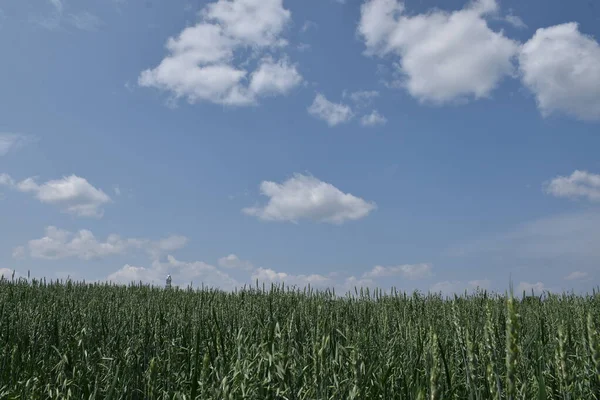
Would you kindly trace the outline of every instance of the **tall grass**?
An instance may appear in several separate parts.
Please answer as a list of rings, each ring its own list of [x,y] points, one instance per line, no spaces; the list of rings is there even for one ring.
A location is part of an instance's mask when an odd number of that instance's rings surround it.
[[[54,283],[1,280],[0,285],[0,399],[438,399],[598,399],[600,395],[600,350],[598,330],[600,298],[596,293],[584,296],[569,294],[514,298],[480,292],[447,299],[434,295],[356,291],[352,296],[340,297],[328,291],[295,290],[274,286],[268,290],[246,289],[231,294],[209,289],[166,290],[141,285],[113,286],[106,284]]]

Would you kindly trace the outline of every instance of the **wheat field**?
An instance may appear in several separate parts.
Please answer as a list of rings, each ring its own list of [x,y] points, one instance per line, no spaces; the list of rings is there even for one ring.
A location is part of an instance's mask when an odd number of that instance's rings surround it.
[[[166,289],[137,284],[122,286],[96,283],[55,282],[4,279],[0,280],[0,399],[385,399],[600,399],[600,339],[598,329],[600,298],[596,291],[587,295],[498,295],[482,292],[447,298],[433,294],[360,291],[342,295],[328,291],[288,288],[281,286],[247,288],[231,293],[208,289]]]

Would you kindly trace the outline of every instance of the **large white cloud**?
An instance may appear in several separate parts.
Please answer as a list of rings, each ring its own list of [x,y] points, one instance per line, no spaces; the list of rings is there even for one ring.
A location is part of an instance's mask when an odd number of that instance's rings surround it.
[[[600,175],[591,173],[584,171],[576,170],[569,176],[559,176],[551,180],[545,187],[546,192],[557,197],[576,198],[585,198],[591,201],[600,201]]]
[[[579,32],[577,23],[566,23],[546,28],[539,28],[535,34],[522,48],[519,57],[523,83],[534,93],[541,113],[546,116],[555,113],[561,113],[584,120],[600,120],[600,44],[593,38]]]
[[[276,61],[270,56],[262,58],[251,75],[247,67],[255,56],[268,51],[276,51],[287,44],[282,36],[284,29],[291,21],[291,13],[283,7],[282,0],[221,0],[206,5],[201,14],[202,20],[194,26],[186,28],[176,38],[169,38],[166,46],[169,53],[156,68],[144,70],[139,76],[138,83],[142,86],[153,87],[169,92],[176,98],[186,98],[191,103],[206,101],[219,104],[240,106],[255,104],[260,96],[286,94],[303,80],[296,66],[290,63],[285,57]]]
[[[152,258],[158,258],[162,254],[184,247],[187,242],[187,238],[180,236],[172,236],[156,241],[134,238],[122,238],[116,234],[111,234],[103,241],[98,240],[92,232],[84,229],[75,233],[52,226],[48,226],[44,237],[28,241],[26,246],[18,246],[14,252],[15,257],[20,258],[26,254],[33,258],[44,259],[54,259],[77,258],[84,260],[89,260],[124,254],[135,249],[146,251]]]
[[[348,121],[353,117],[352,109],[347,105],[340,103],[335,103],[330,101],[322,94],[318,93],[313,102],[308,108],[308,113],[316,118],[323,120],[330,126],[335,126]]]
[[[103,206],[112,201],[110,197],[100,189],[93,186],[84,178],[74,175],[55,180],[51,180],[42,184],[38,184],[34,178],[29,178],[17,183],[8,174],[1,174],[0,183],[9,186],[22,192],[26,192],[33,193],[37,199],[44,203],[51,204],[59,207],[65,212],[82,217],[93,217],[98,218],[103,216]]]
[[[356,220],[365,217],[376,208],[375,203],[366,201],[349,193],[345,193],[329,183],[324,182],[314,177],[300,174],[296,174],[281,184],[269,181],[263,181],[260,186],[261,191],[263,195],[269,197],[267,205],[245,208],[242,212],[269,221],[287,221],[296,222],[302,219],[306,219],[321,222],[340,224],[348,220]]]
[[[361,16],[358,31],[364,40],[367,54],[382,56],[394,54],[400,57],[399,67],[404,79],[402,83],[410,94],[420,100],[439,104],[458,100],[487,97],[503,78],[514,73],[513,59],[519,48],[518,43],[489,28],[485,17],[497,12],[498,6],[495,0],[478,0],[457,11],[448,12],[437,9],[424,14],[410,15],[405,13],[404,3],[396,0],[368,0],[361,6]]]

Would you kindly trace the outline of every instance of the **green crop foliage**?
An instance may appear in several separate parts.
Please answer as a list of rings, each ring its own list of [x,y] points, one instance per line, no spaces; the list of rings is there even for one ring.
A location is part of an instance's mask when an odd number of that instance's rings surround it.
[[[128,286],[2,279],[0,283],[0,399],[274,399],[412,399],[600,399],[599,333],[600,297],[596,292],[587,295],[555,294],[515,297],[480,292],[447,298],[434,294],[359,291],[341,297],[331,292],[273,286],[269,288],[245,288],[232,293],[209,289],[164,289],[135,283]]]

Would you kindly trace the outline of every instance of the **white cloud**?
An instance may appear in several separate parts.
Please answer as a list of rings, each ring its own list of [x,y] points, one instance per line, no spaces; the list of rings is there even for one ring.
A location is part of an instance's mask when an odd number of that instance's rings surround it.
[[[329,278],[320,274],[302,275],[295,275],[282,272],[278,272],[272,269],[258,268],[253,272],[251,279],[252,283],[258,280],[259,284],[264,282],[265,284],[276,283],[282,283],[287,286],[296,286],[303,288],[310,284],[312,287],[321,288],[332,287],[335,283]]]
[[[569,176],[559,176],[551,180],[545,187],[546,192],[557,197],[576,198],[585,198],[590,201],[600,201],[600,175],[591,173],[584,171],[576,170]]]
[[[240,106],[256,104],[259,97],[267,95],[284,95],[303,80],[295,65],[291,65],[285,57],[278,61],[268,57],[263,59],[251,75],[245,67],[255,55],[284,47],[287,43],[281,36],[291,19],[291,13],[283,7],[282,0],[219,0],[207,5],[201,13],[202,19],[199,23],[182,31],[178,37],[169,39],[166,46],[169,53],[156,68],[142,71],[137,82],[142,86],[156,88],[169,92],[176,98],[186,98],[191,103],[206,101],[218,104]],[[253,56],[247,57],[244,52],[252,49]],[[244,83],[249,78],[249,84]]]
[[[404,264],[406,265],[392,266],[390,267],[376,266],[371,270],[363,274],[363,278],[368,278],[373,279],[386,277],[399,276],[408,279],[413,280],[426,278],[432,276],[432,268],[431,264]]]
[[[0,279],[4,278],[6,280],[11,280],[13,277],[13,273],[15,279],[19,279],[21,275],[16,271],[12,269],[8,268],[0,268]]]
[[[197,288],[202,285],[229,291],[241,286],[236,280],[214,266],[200,261],[194,262],[183,262],[176,259],[172,256],[168,256],[167,262],[154,261],[150,268],[132,266],[128,264],[108,276],[109,281],[123,284],[127,284],[135,281],[157,285],[165,285],[167,275],[172,275],[172,284],[175,286],[183,286],[192,285]]]
[[[523,83],[534,93],[541,113],[546,116],[556,113],[560,113],[584,120],[600,120],[600,45],[594,39],[579,32],[577,23],[566,23],[546,28],[539,28],[533,37],[523,45],[519,57],[520,67]]]
[[[318,29],[318,25],[313,21],[307,20],[302,26],[300,30],[301,33],[304,33],[311,29]]]
[[[63,4],[61,0],[50,0],[50,2],[54,8],[55,8],[57,12],[62,13],[63,8]]]
[[[575,271],[574,271],[564,278],[566,280],[581,280],[587,278],[588,274],[587,272]]]
[[[364,115],[361,119],[361,125],[366,126],[372,126],[383,125],[387,123],[387,119],[376,110],[373,110],[370,114],[366,115]]]
[[[261,193],[269,198],[268,204],[261,206],[251,207],[243,209],[244,213],[269,221],[287,221],[296,222],[301,219],[306,219],[321,222],[340,224],[348,220],[357,220],[365,217],[376,208],[375,203],[369,202],[348,193],[344,193],[332,185],[314,177],[295,173],[293,177],[280,184],[269,181],[263,181],[260,186]]]
[[[334,103],[326,99],[324,95],[318,93],[313,102],[308,108],[309,114],[319,119],[326,121],[329,126],[335,126],[348,121],[353,117],[353,113],[351,109],[348,105]]]
[[[488,27],[486,17],[497,12],[498,6],[495,0],[483,0],[475,1],[459,11],[449,12],[436,9],[424,14],[412,15],[405,14],[404,4],[396,0],[369,0],[362,5],[358,31],[365,41],[368,55],[384,56],[390,54],[395,54],[400,57],[399,69],[404,76],[403,84],[410,94],[420,100],[439,104],[453,101],[487,97],[503,78],[514,74],[513,58],[518,50],[519,44]]]
[[[182,248],[186,246],[188,242],[188,238],[184,236],[177,235],[174,235],[161,239],[157,241],[143,241],[146,248],[151,257],[156,259],[160,257],[161,254],[168,253]]]
[[[514,27],[519,29],[523,29],[527,28],[527,26],[522,19],[518,16],[514,15],[511,13],[504,18],[506,22],[507,22]]]
[[[480,280],[472,280],[468,282],[458,281],[457,280],[451,281],[444,281],[438,282],[432,285],[429,290],[433,293],[441,293],[445,295],[456,294],[460,294],[466,292],[473,291],[478,288],[484,290],[489,289],[491,282],[487,279]]]
[[[28,178],[16,184],[9,175],[2,174],[0,180],[0,184],[8,185],[22,192],[29,192],[34,194],[37,199],[44,203],[51,204],[59,207],[65,212],[82,217],[94,217],[98,218],[103,216],[103,206],[113,200],[101,190],[90,184],[86,179],[73,175],[41,184],[36,183],[35,178]]]
[[[2,185],[12,187],[15,183],[11,176],[5,173],[1,173],[3,174],[0,174],[0,185]]]
[[[32,258],[49,259],[63,259],[72,257],[87,260],[121,254],[133,247],[141,247],[141,241],[134,239],[122,239],[117,235],[109,235],[105,242],[99,242],[90,230],[81,230],[74,234],[68,231],[59,229],[53,226],[46,227],[46,236],[39,239],[30,240],[27,245],[27,249]]]
[[[223,257],[218,260],[218,265],[221,267],[231,269],[237,269],[249,271],[254,269],[253,264],[248,261],[241,260],[234,254],[230,254],[230,255]]]
[[[0,133],[0,156],[4,156],[10,151],[16,150],[34,141],[36,137],[29,135],[9,133]]]
[[[81,30],[91,31],[95,31],[99,29],[103,22],[100,18],[93,14],[87,11],[85,11],[75,14],[70,14],[68,18],[68,22],[73,26]]]
[[[187,242],[187,238],[180,236],[172,236],[156,241],[146,239],[128,238],[122,238],[116,234],[110,234],[105,241],[99,241],[91,231],[83,229],[75,233],[50,226],[46,228],[45,236],[39,239],[30,240],[27,245],[18,247],[14,250],[13,255],[24,256],[26,252],[33,258],[52,260],[70,258],[78,258],[84,260],[89,260],[124,254],[132,249],[144,250],[153,258],[158,258],[163,254],[184,247]]]
[[[164,278],[158,275],[156,271],[148,269],[144,267],[138,267],[127,264],[125,266],[111,274],[106,279],[111,282],[123,284],[128,284],[132,282],[140,282],[157,284],[160,283],[160,279],[166,279],[166,275]]]
[[[363,90],[365,91],[359,91],[353,92],[348,95],[344,92],[344,97],[348,97],[358,106],[362,106],[362,107],[370,105],[376,97],[377,97],[381,94],[379,92],[374,90],[369,91]]]
[[[533,290],[534,294],[539,295],[548,290],[542,282],[531,283],[527,282],[520,282],[514,294],[515,296],[520,295],[524,290],[526,295],[530,295],[532,290]]]
[[[298,51],[303,52],[307,51],[311,49],[311,45],[306,43],[299,43],[296,47]]]
[[[80,30],[95,31],[103,24],[102,20],[97,16],[88,11],[83,11],[76,13],[64,14],[65,2],[60,0],[51,0],[49,1],[53,8],[52,12],[46,15],[31,18],[31,21],[44,28],[50,30],[58,30],[63,28],[67,25]]]
[[[259,96],[268,95],[285,94],[302,82],[302,78],[295,66],[290,66],[287,60],[281,60],[276,62],[271,58],[266,58],[261,64],[256,71],[252,72],[251,80],[249,88],[251,92]]]

